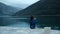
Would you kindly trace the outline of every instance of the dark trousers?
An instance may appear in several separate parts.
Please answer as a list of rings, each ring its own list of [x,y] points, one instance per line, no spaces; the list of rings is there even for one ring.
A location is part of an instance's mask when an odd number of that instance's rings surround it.
[[[35,23],[30,23],[30,27],[31,29],[35,29]]]

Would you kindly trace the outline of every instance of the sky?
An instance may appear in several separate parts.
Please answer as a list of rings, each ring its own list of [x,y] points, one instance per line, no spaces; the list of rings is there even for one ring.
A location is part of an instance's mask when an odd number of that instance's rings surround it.
[[[21,8],[25,8],[34,3],[40,0],[0,0],[0,2],[4,3],[8,5]]]

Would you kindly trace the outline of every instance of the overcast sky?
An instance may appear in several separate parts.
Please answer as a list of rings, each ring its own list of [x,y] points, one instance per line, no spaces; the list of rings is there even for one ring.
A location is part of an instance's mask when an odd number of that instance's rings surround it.
[[[0,0],[0,2],[2,2],[8,5],[10,5],[16,7],[25,8],[30,5],[40,0]]]

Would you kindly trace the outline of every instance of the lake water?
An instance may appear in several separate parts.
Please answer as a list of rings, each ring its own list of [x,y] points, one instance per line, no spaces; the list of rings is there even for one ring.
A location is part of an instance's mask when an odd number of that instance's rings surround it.
[[[30,24],[29,24],[29,18],[14,18],[10,16],[9,17],[0,17],[0,26],[9,26],[10,27],[11,26],[11,27],[28,27],[29,28]],[[47,26],[46,23],[47,22],[47,24],[51,24],[54,21],[55,23],[54,18],[49,18],[49,21],[47,17],[42,17],[38,19],[39,22],[38,23],[37,26],[38,28],[44,28],[45,26]],[[52,26],[53,29],[59,29],[59,27],[56,26]],[[51,20],[51,19],[53,19]],[[44,21],[46,21],[44,22]],[[40,21],[39,20],[40,20]],[[53,20],[53,21],[52,20]],[[51,22],[51,23],[50,22]]]

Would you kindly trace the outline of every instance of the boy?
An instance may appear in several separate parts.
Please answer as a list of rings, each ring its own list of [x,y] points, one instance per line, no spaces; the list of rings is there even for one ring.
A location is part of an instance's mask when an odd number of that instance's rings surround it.
[[[35,29],[37,21],[36,17],[35,19],[34,17],[30,22],[30,27],[31,29]]]

